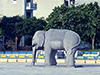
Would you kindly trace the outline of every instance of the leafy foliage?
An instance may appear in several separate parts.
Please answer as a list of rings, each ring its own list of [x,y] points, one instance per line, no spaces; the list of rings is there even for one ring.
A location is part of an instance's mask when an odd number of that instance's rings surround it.
[[[0,27],[0,38],[1,40],[3,33],[3,31]]]
[[[43,26],[47,26],[45,25],[47,24],[45,20],[39,19],[35,18],[37,17],[29,18],[24,18],[19,16],[9,17],[4,16],[1,20],[0,27],[1,28],[2,28],[3,32],[4,31],[3,35],[6,37],[5,41],[8,40],[13,40],[14,41],[16,36],[17,38],[18,36],[19,41],[18,39],[18,44],[20,42],[20,38],[25,35],[28,35],[33,36],[34,33],[38,30],[43,30]],[[32,43],[30,41],[28,42],[27,43],[28,39],[25,43],[26,45],[30,45]],[[0,33],[1,33],[1,29],[0,29]],[[1,35],[0,36],[1,38]]]
[[[20,37],[24,35],[33,35],[35,31],[36,32],[38,30],[43,30],[43,26],[46,26],[47,23],[45,23],[47,22],[41,19],[37,19],[36,17],[30,18],[24,18],[23,20],[23,18],[19,16],[9,17],[4,16],[1,21],[0,26],[4,31],[4,35],[12,39],[15,39],[16,35],[18,37]]]
[[[0,26],[4,31],[4,35],[10,38],[14,39],[16,35],[16,31],[14,30],[16,30],[15,23],[17,23],[22,21],[24,20],[20,17],[19,16],[9,17],[4,16],[1,21]]]
[[[100,8],[97,2],[93,3],[95,4],[91,3],[86,5],[85,4],[79,5],[75,7],[75,6],[68,7],[68,6],[61,5],[61,7],[58,7],[60,6],[54,8],[52,13],[49,15],[47,19],[46,19],[48,24],[46,25],[48,26],[44,27],[46,31],[47,30],[51,28],[52,28],[56,29],[54,28],[61,29],[67,29],[72,30],[76,32],[80,35],[82,40],[90,42],[90,39],[92,39],[92,49],[94,49],[94,47],[95,37],[96,39],[98,35],[99,37],[100,31]]]
[[[28,35],[32,35],[38,30],[43,30],[43,26],[46,26],[46,22],[44,20],[38,19],[35,17],[31,18],[26,18],[21,22],[18,23],[18,21],[15,25],[16,29],[16,34],[17,36]],[[20,33],[20,34],[19,35],[19,33]]]
[[[1,45],[0,46],[0,51],[4,51],[5,49],[5,47]]]
[[[25,47],[26,45],[31,46],[32,44],[32,37],[27,37],[25,41]]]

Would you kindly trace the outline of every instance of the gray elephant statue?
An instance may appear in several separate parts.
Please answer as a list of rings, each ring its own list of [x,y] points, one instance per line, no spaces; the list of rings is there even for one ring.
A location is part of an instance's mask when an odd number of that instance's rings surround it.
[[[66,60],[65,64],[70,67],[73,66],[71,67],[75,67],[74,56],[79,44],[80,44],[80,36],[76,33],[74,31],[62,29],[51,29],[47,31],[37,31],[34,35],[32,39],[33,57],[32,55],[32,65],[35,65],[36,53],[36,51],[40,49],[44,49],[45,55],[45,65],[49,66],[52,65],[56,65],[57,63],[55,57],[55,53],[56,55],[57,50],[65,50],[67,54],[66,59]]]

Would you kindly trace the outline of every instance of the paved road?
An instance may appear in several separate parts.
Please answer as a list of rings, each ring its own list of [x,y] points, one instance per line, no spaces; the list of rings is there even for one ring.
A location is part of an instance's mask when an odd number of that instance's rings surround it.
[[[58,64],[57,66],[53,66],[47,67],[43,65],[45,64],[41,63],[42,64],[38,63],[37,62],[36,66],[31,66],[31,63],[0,63],[0,75],[100,75],[100,64],[76,64],[76,66],[82,65],[84,67],[69,68],[67,67],[63,64]]]

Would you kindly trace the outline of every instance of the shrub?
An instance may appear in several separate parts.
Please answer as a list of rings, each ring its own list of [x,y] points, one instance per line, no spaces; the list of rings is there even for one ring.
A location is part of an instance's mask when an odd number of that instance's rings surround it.
[[[5,47],[1,45],[0,46],[0,51],[4,51],[5,49]]]

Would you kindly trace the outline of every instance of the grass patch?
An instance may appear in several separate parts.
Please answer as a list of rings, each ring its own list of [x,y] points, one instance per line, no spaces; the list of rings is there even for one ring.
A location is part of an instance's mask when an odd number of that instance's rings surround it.
[[[87,50],[77,50],[79,51],[83,51],[83,53],[86,51],[90,51],[91,54],[92,52],[93,51],[100,52],[100,49],[96,49],[92,50],[93,49],[89,49]]]

